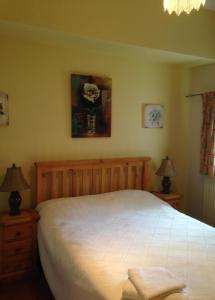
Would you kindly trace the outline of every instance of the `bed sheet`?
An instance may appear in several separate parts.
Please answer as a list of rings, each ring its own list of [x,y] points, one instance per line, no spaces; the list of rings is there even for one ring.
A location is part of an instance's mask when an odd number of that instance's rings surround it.
[[[37,207],[40,217],[38,234],[40,255],[42,264],[46,277],[56,299],[61,300],[121,300],[123,287],[127,279],[127,272],[128,268],[144,266],[153,266],[166,267],[174,274],[185,282],[187,286],[185,290],[189,300],[215,300],[215,229],[177,211],[164,202],[148,192],[135,190],[127,190],[91,196],[87,196],[50,200],[42,203]]]

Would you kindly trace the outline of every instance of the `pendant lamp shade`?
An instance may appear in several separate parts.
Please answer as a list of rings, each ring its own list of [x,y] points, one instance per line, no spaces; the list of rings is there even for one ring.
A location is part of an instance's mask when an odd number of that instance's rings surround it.
[[[174,12],[178,15],[179,15],[183,12],[185,12],[188,14],[194,9],[199,10],[202,4],[204,6],[206,2],[206,0],[164,0],[163,2],[164,10],[171,14]]]

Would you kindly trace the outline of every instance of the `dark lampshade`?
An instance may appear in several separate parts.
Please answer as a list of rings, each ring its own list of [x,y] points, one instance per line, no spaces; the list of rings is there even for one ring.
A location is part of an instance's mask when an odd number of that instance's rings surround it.
[[[20,167],[16,167],[14,163],[11,168],[7,168],[7,171],[3,182],[1,186],[0,187],[0,192],[11,192],[10,198],[9,199],[10,211],[10,215],[16,215],[20,214],[20,209],[19,209],[21,202],[21,197],[19,193],[19,191],[24,190],[30,188],[29,184],[26,181],[23,175]]]
[[[7,171],[3,182],[1,186],[0,187],[0,191],[3,192],[19,191],[24,190],[30,188],[29,184],[26,181],[22,173],[22,171],[20,167],[16,167],[14,163],[11,168],[7,168]]]
[[[159,168],[155,174],[159,176],[163,176],[164,177],[162,181],[163,191],[161,191],[165,194],[169,194],[170,192],[170,190],[171,182],[169,177],[172,177],[176,175],[176,172],[172,161],[167,156],[164,160],[163,158],[161,164]]]
[[[168,157],[168,155],[164,160],[163,158],[161,164],[159,168],[155,174],[159,176],[165,176],[172,177],[176,175],[176,173],[173,163]]]

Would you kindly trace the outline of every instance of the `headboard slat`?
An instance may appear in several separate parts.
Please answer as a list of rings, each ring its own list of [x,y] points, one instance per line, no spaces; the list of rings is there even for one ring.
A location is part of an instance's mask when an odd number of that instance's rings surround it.
[[[101,175],[101,193],[105,193],[106,183],[106,169],[104,168],[102,168]]]
[[[57,198],[57,182],[58,184],[57,179],[57,173],[55,172],[53,172],[49,175],[51,175],[51,198]]]
[[[62,173],[62,193],[63,197],[65,197],[69,196],[69,191],[68,184],[69,176],[68,172],[64,171]]]

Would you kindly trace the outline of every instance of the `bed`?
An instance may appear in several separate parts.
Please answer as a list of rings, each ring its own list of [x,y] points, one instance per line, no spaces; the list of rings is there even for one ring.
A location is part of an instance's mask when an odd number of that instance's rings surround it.
[[[187,286],[184,293],[189,300],[215,300],[215,250],[215,229],[177,211],[147,191],[150,187],[149,164],[151,158],[145,157],[143,158],[131,158],[100,160],[52,162],[44,162],[36,163],[37,177],[37,209],[40,215],[40,220],[38,228],[38,235],[40,258],[46,278],[54,296],[58,300],[112,300],[131,299],[140,300],[136,291],[131,285],[125,298],[124,288],[127,283],[127,274],[128,268],[143,266],[153,266],[166,267],[185,282]],[[173,296],[171,300],[179,299]]]

